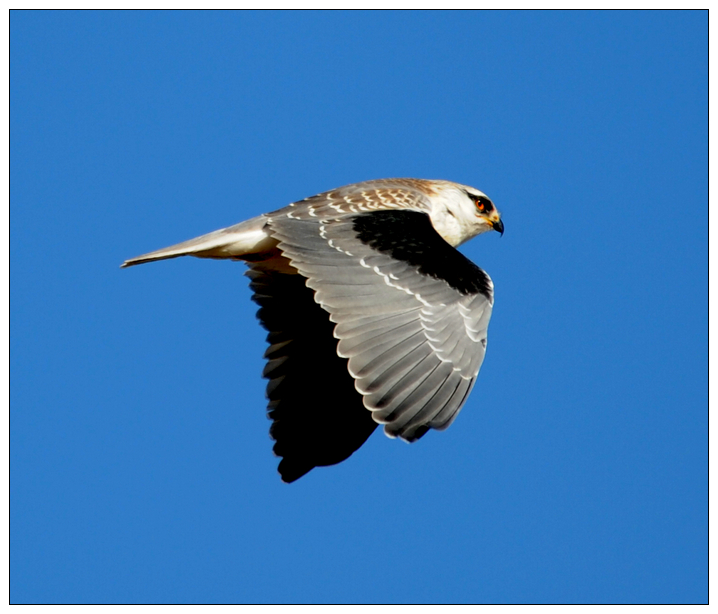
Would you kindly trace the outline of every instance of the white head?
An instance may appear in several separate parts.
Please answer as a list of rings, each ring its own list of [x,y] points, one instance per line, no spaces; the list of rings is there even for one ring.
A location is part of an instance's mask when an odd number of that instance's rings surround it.
[[[489,198],[482,192],[472,187],[449,182],[437,182],[436,193],[430,197],[432,208],[430,214],[432,224],[437,232],[449,243],[455,247],[480,234],[491,230],[495,230],[502,234],[504,229],[500,214]]]

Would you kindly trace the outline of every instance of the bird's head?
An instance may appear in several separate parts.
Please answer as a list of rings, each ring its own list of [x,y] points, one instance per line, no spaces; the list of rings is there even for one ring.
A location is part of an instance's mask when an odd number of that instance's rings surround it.
[[[471,211],[474,217],[475,223],[480,229],[477,234],[490,230],[494,230],[503,235],[504,227],[500,214],[490,199],[482,192],[473,188],[466,188],[465,191],[473,209]]]
[[[435,228],[451,245],[456,246],[482,233],[493,230],[503,234],[504,226],[499,212],[489,197],[481,191],[471,187],[449,182],[445,182],[438,191],[437,196],[433,198],[431,217]]]

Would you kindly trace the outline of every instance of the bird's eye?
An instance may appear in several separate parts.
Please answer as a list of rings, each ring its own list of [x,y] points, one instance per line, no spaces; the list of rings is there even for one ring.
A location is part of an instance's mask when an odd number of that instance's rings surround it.
[[[477,210],[482,213],[487,213],[491,211],[493,207],[490,201],[486,198],[482,196],[477,196],[469,195],[475,203]]]

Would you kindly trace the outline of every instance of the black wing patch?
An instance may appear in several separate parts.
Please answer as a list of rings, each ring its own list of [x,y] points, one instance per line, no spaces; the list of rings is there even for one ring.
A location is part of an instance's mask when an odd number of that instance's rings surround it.
[[[259,305],[258,318],[268,333],[267,340],[270,346],[265,355],[268,361],[263,374],[267,379],[268,415],[271,420],[270,435],[275,440],[274,453],[282,458],[278,469],[283,481],[292,483],[315,467],[336,464],[346,459],[364,443],[377,426],[355,388],[353,379],[347,370],[347,360],[337,356],[337,339],[333,337],[334,326],[327,314],[314,300],[314,291],[305,285],[305,278],[300,275],[262,270],[259,264],[246,273],[252,280],[250,286],[254,293],[253,300]]]
[[[492,290],[490,281],[486,273],[443,239],[433,227],[428,214],[407,210],[381,210],[362,214],[353,217],[353,227],[360,241],[378,251],[417,267],[420,273],[444,281],[463,295],[482,294],[492,301]]]

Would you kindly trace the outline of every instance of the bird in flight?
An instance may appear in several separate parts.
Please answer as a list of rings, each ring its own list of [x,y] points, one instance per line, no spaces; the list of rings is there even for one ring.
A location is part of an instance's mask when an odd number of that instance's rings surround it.
[[[488,327],[493,305],[493,283],[487,274],[454,248],[482,232],[505,230],[498,211],[487,195],[471,187],[441,180],[387,179],[352,184],[305,199],[238,224],[125,261],[122,267],[183,256],[245,261],[261,324],[268,332],[263,375],[267,380],[268,413],[274,453],[281,458],[278,469],[283,481],[293,482],[315,467],[340,463],[358,449],[381,423],[387,436],[414,442],[431,429],[444,430],[453,422],[473,387],[485,355]]]

